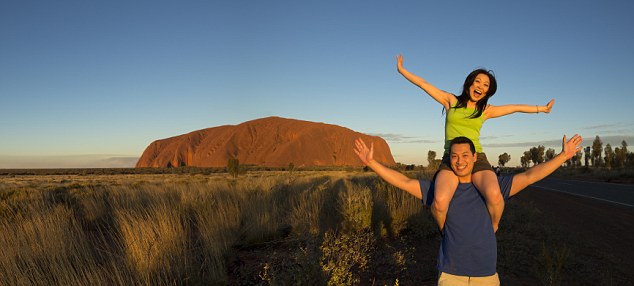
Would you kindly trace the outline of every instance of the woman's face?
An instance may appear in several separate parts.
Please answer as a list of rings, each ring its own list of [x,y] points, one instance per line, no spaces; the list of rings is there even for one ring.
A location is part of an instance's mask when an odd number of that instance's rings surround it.
[[[469,89],[470,100],[474,102],[477,102],[485,97],[489,89],[490,81],[489,77],[485,74],[480,73],[476,77],[473,83]]]

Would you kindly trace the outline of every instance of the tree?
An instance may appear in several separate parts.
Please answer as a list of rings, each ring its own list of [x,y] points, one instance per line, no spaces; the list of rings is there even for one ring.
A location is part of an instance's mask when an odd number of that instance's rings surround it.
[[[591,159],[591,150],[590,146],[586,146],[583,151],[584,151],[585,165],[587,167],[588,167],[590,159]]]
[[[624,139],[621,143],[621,147],[622,157],[624,158],[621,166],[623,167],[624,166],[627,164],[628,152],[627,148],[627,144],[625,140]]]
[[[575,155],[565,162],[566,166],[569,167],[573,167],[573,168],[581,165],[581,159],[583,155],[582,151],[578,151]]]
[[[575,166],[581,167],[579,166],[581,166],[581,161],[583,154],[584,153],[580,150],[578,151],[577,152],[575,158]]]
[[[574,165],[573,164],[572,158],[569,159],[564,162],[564,164],[566,167],[570,167]]]
[[[534,165],[540,164],[540,163],[544,162],[544,151],[545,147],[541,145],[537,146],[539,147],[533,147],[529,150],[531,158],[532,161]]]
[[[430,165],[432,164],[435,159],[437,155],[435,151],[429,150],[428,153],[427,158],[429,166]]]
[[[613,167],[614,159],[615,155],[610,144],[608,143],[605,148],[605,166],[609,169]]]
[[[293,162],[290,162],[287,168],[287,170],[291,176],[297,171],[297,167],[295,166]]]
[[[614,162],[615,163],[614,167],[618,167],[621,168],[625,166],[626,155],[622,150],[622,148],[616,147],[614,151],[615,155]]]
[[[628,152],[626,158],[627,156],[626,162],[627,166],[633,167],[634,165],[634,152],[630,152],[629,154]]]
[[[240,164],[238,159],[236,158],[231,158],[228,160],[227,169],[228,173],[235,179],[236,178],[240,175],[246,173],[246,169],[242,166]]]
[[[499,159],[498,164],[503,167],[504,167],[506,163],[510,161],[511,157],[510,155],[505,152],[506,153],[502,153],[504,154],[499,155]]]
[[[596,136],[595,140],[593,141],[592,148],[592,165],[595,167],[599,167],[601,164],[602,160],[601,155],[603,151],[603,144],[599,136]]]
[[[554,158],[555,154],[555,150],[552,148],[548,148],[546,151],[545,155],[546,159],[546,161],[548,161]]]
[[[437,169],[440,164],[438,160],[435,159],[437,154],[436,153],[435,151],[430,150],[429,149],[427,158],[428,162],[428,167],[431,169]]]
[[[528,167],[531,161],[531,152],[529,151],[525,151],[523,156],[520,159],[522,167]]]

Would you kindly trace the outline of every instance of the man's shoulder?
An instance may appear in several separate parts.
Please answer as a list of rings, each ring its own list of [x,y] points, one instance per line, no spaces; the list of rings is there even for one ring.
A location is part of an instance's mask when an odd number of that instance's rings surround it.
[[[513,182],[514,175],[500,175],[502,176],[498,176],[498,182],[502,193],[504,198],[507,199],[510,197],[510,192]]]
[[[434,185],[433,181],[427,180],[419,179],[420,188],[422,200],[423,205],[430,205],[433,200],[434,194]]]
[[[501,182],[507,180],[512,180],[512,179],[514,176],[514,174],[506,174],[502,175],[498,175],[497,177],[499,182]]]
[[[425,188],[422,187],[430,188],[428,187],[433,186],[433,182],[432,180],[428,180],[422,179],[419,178],[418,180],[421,187],[421,190]]]

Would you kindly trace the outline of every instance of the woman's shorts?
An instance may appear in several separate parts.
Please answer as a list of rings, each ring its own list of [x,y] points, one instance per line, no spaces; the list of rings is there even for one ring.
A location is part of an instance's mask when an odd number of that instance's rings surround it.
[[[483,171],[488,170],[493,171],[493,169],[491,165],[488,161],[486,156],[485,153],[482,153],[478,152],[477,157],[472,173],[475,173],[479,171]],[[444,154],[442,158],[442,161],[440,165],[439,170],[447,170],[452,171],[451,164],[451,162],[449,154]]]

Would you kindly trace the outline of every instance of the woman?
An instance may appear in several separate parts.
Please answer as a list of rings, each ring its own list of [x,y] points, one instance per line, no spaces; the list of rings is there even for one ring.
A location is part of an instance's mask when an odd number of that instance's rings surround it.
[[[553,99],[545,106],[518,104],[495,106],[487,104],[489,98],[493,96],[497,89],[497,83],[493,73],[483,69],[477,69],[470,73],[465,80],[461,94],[457,96],[441,90],[430,84],[422,78],[415,75],[404,68],[402,55],[397,55],[397,66],[398,72],[411,82],[422,89],[435,100],[441,104],[446,112],[445,131],[445,149],[441,165],[436,175],[434,201],[431,210],[441,229],[444,225],[447,211],[450,202],[458,185],[458,178],[451,168],[451,161],[458,162],[457,166],[459,167],[459,154],[449,154],[448,144],[453,138],[461,136],[467,137],[473,141],[477,152],[477,159],[473,171],[472,179],[475,186],[484,196],[491,219],[494,231],[497,231],[504,207],[504,201],[501,194],[496,175],[482,150],[479,140],[480,130],[484,122],[488,119],[499,117],[517,112],[529,113],[550,112],[554,103]]]

